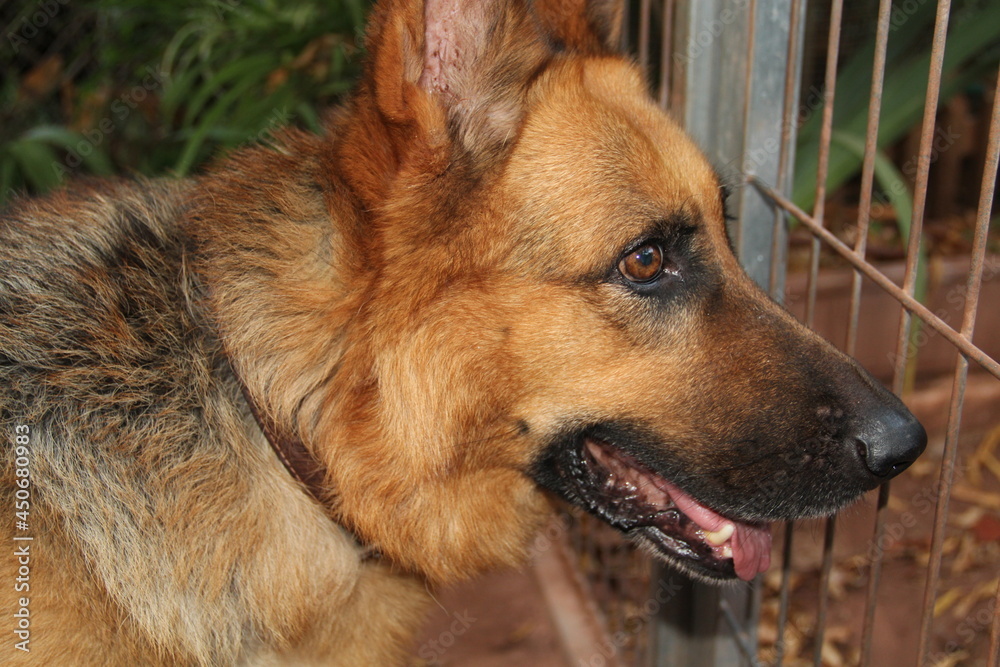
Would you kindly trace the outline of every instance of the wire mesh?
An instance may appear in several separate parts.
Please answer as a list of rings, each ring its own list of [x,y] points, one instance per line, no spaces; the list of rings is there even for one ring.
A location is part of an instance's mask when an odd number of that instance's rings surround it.
[[[852,356],[873,346],[865,318],[871,316],[872,302],[897,304],[899,315],[894,332],[881,328],[883,378],[896,392],[911,400],[919,367],[934,366],[919,355],[923,338],[937,337],[955,353],[948,401],[939,408],[946,416],[933,457],[939,472],[921,472],[920,493],[906,498],[915,482],[900,479],[901,493],[887,484],[852,517],[784,526],[774,570],[760,585],[756,612],[745,617],[723,599],[717,611],[747,665],[879,665],[886,664],[887,632],[901,607],[889,604],[903,574],[910,587],[923,587],[922,601],[903,611],[915,631],[891,664],[1000,666],[1000,582],[989,579],[989,561],[976,575],[987,578],[942,592],[942,580],[953,577],[973,520],[986,527],[1000,515],[1000,493],[971,489],[957,478],[965,451],[960,448],[970,372],[978,378],[976,387],[1000,379],[1000,367],[995,340],[976,333],[976,317],[983,312],[982,284],[1000,274],[1000,247],[990,229],[996,195],[999,111],[995,70],[977,83],[985,89],[975,125],[985,149],[968,152],[980,163],[977,203],[969,241],[967,281],[947,296],[960,304],[961,325],[955,326],[954,312],[935,308],[922,289],[927,260],[927,224],[932,223],[935,169],[948,62],[946,56],[950,25],[967,4],[942,0],[933,7],[933,22],[920,37],[930,42],[925,72],[927,86],[918,126],[894,147],[880,141],[880,122],[897,111],[882,104],[892,85],[891,55],[913,12],[907,3],[885,0],[866,8],[836,0],[793,0],[788,7],[790,25],[799,25],[810,6],[808,36],[789,30],[777,185],[746,172],[745,182],[773,202],[771,262],[767,288],[776,299],[785,299],[784,274],[789,249],[783,235],[790,226],[809,239],[804,286],[793,309],[811,326],[826,318],[820,297],[823,266],[835,263],[850,269],[842,325],[844,350]],[[598,536],[582,520],[574,543],[609,628],[648,627],[639,607],[654,581],[645,558],[623,547],[616,536]],[[630,22],[638,62],[646,70],[661,106],[676,109],[685,92],[684,74],[677,65],[676,52],[684,52],[681,25],[685,0],[635,2]],[[860,173],[845,186],[828,187],[828,164],[832,148],[844,140],[837,124],[838,82],[848,57],[866,53],[858,35],[858,24],[871,24],[872,45],[865,66],[870,72],[860,147]],[[886,225],[885,161],[900,157],[907,147],[912,148],[912,214],[899,269],[876,262],[882,250],[868,245]],[[791,196],[795,135],[809,113],[822,113],[812,205],[808,211]],[[676,665],[641,632],[634,651],[619,654],[620,665]],[[896,533],[904,517],[934,513],[930,535],[909,541]],[[750,91],[754,43],[753,20],[733,28],[746,31],[745,87]],[[743,0],[750,13],[774,11],[774,4],[763,0]],[[817,558],[808,577],[795,562],[807,550]],[[749,131],[747,106],[733,113],[732,122]],[[843,224],[845,199],[852,200],[853,223]],[[860,576],[845,585],[845,562]],[[949,500],[958,497],[964,505],[958,518]],[[761,221],[741,220],[740,234]],[[691,661],[679,664],[706,665],[732,663]],[[1000,548],[980,557],[1000,557]]]

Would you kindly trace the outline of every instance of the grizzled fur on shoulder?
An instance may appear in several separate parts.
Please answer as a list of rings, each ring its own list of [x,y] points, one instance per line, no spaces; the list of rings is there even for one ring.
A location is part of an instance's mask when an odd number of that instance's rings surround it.
[[[93,182],[45,198],[18,202],[0,221],[0,429],[11,434],[20,424],[30,429],[31,577],[32,651],[22,656],[42,664],[228,664],[305,645],[332,632],[346,638],[357,632],[347,613],[354,607],[407,624],[413,623],[415,591],[395,583],[392,596],[367,600],[379,586],[357,589],[360,550],[288,477],[253,423],[205,309],[205,288],[192,271],[188,246],[180,226],[192,196],[192,183],[158,182]],[[4,447],[3,503],[14,508],[14,448]],[[357,664],[378,664],[386,647],[358,642],[347,654]],[[3,559],[0,568],[13,581],[12,559]],[[322,554],[327,567],[315,569],[316,554]]]

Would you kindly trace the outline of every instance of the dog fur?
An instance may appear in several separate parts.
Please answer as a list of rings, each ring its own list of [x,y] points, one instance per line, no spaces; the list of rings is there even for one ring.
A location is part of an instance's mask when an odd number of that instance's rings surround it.
[[[30,654],[15,650],[7,633],[1,660],[51,665],[400,664],[434,586],[520,562],[531,535],[552,510],[540,483],[583,505],[590,501],[561,483],[560,453],[597,433],[728,517],[766,521],[831,512],[881,481],[865,472],[846,433],[874,406],[905,413],[900,404],[845,357],[792,320],[745,277],[727,243],[719,178],[687,137],[649,100],[640,71],[616,52],[620,18],[615,3],[601,1],[385,0],[372,11],[365,76],[322,137],[286,130],[269,146],[240,149],[194,180],[86,181],[42,198],[20,200],[0,218],[0,427],[5,435],[2,508],[13,513],[18,485],[14,434],[27,427],[30,456],[30,591],[14,593],[18,560],[0,559],[7,623],[22,597],[30,598]],[[274,456],[241,391],[240,380],[258,410],[306,446],[326,472],[322,503],[309,496]],[[653,289],[623,280],[619,260],[645,238],[658,238],[672,273]]]

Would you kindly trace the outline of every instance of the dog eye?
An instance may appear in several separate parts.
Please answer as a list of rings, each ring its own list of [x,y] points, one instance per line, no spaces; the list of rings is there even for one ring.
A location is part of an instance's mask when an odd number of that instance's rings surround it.
[[[664,262],[663,252],[660,246],[654,243],[648,243],[631,251],[620,260],[618,268],[622,276],[631,282],[641,284],[652,282],[662,273]]]

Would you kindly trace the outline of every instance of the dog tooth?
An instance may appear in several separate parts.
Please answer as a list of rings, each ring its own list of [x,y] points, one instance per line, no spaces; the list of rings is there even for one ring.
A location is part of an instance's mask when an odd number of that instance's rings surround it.
[[[721,546],[727,542],[733,535],[735,531],[735,525],[731,523],[726,523],[717,532],[705,532],[705,539],[711,544],[715,546]]]
[[[733,554],[731,546],[727,544],[722,549],[722,558],[733,558]]]

